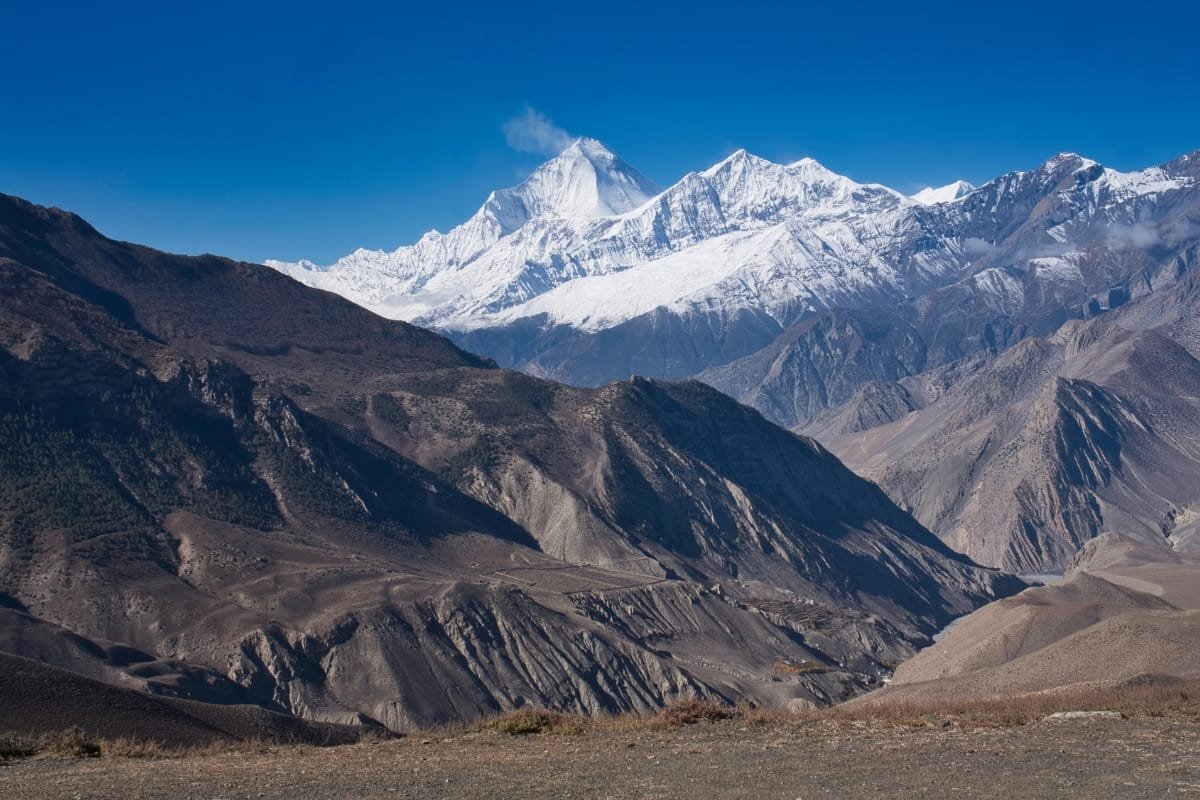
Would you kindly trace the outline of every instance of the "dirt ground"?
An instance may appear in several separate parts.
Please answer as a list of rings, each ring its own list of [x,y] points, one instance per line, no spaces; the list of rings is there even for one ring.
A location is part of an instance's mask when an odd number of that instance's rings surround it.
[[[184,757],[67,759],[41,756],[0,765],[0,796],[28,800],[71,798],[170,799],[323,798],[505,798],[574,800],[771,798],[817,800],[824,798],[1163,798],[1200,796],[1200,729],[1194,716],[1040,722],[1016,727],[923,727],[855,721],[756,725],[737,720],[658,730],[589,730],[576,734],[503,735],[491,731],[326,748],[293,747]]]

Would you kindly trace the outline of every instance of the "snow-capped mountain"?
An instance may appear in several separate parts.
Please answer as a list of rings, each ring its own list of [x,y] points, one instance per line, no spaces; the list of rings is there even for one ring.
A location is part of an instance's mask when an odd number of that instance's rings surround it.
[[[903,282],[902,270],[878,255],[916,202],[884,186],[858,184],[807,158],[789,165],[776,164],[740,150],[702,173],[691,173],[663,192],[595,140],[582,139],[543,165],[518,187],[493,193],[471,219],[444,235],[432,231],[412,246],[390,252],[360,250],[325,268],[310,263],[267,262],[307,284],[337,292],[384,315],[453,331],[474,330],[546,313],[548,321],[588,330],[601,330],[659,306],[674,307],[712,303],[731,293],[783,319],[797,307],[818,308],[859,293],[873,294]]]
[[[895,305],[844,306],[808,316],[747,356],[715,361],[698,371],[699,377],[787,425],[802,427],[826,408],[845,402],[869,382],[898,380],[981,351],[999,352],[1029,336],[1050,336],[1067,320],[1094,317],[1176,282],[1200,263],[1200,152],[1185,156],[1161,167],[1126,173],[1106,168],[1089,159],[1067,153],[1056,156],[1034,170],[1009,173],[982,186],[956,201],[923,207],[908,243],[957,243],[962,269]],[[889,256],[903,260],[910,251],[902,247]]]
[[[975,187],[967,181],[958,180],[941,187],[928,187],[911,196],[913,200],[923,205],[931,205],[954,201],[973,191]]]
[[[472,218],[445,234],[430,232],[413,245],[389,252],[360,250],[329,266],[267,262],[307,284],[337,292],[383,315],[438,328],[468,348],[532,372],[576,383],[598,383],[635,373],[672,378],[698,375],[790,426],[851,395],[863,381],[929,367],[980,347],[1001,347],[1069,317],[1097,314],[1150,284],[1189,267],[1200,231],[1199,166],[1195,154],[1160,167],[1124,174],[1073,154],[1060,154],[1032,171],[1011,172],[974,189],[962,181],[910,197],[881,185],[857,183],[809,159],[780,165],[741,151],[662,190],[595,140],[581,138],[514,188],[494,192]],[[859,370],[844,360],[884,354]]]
[[[473,306],[466,294],[478,300],[497,292],[519,295],[535,290],[535,284],[522,289],[521,258],[549,254],[568,244],[577,233],[594,229],[603,220],[637,208],[661,189],[595,140],[582,138],[541,166],[525,181],[516,187],[494,191],[471,218],[445,235],[432,230],[414,244],[390,252],[360,249],[325,268],[308,261],[292,263],[269,261],[265,263],[309,285],[333,291],[391,318],[424,320],[433,311],[435,317],[445,316],[444,307]]]
[[[644,206],[605,221],[605,227],[577,240],[559,253],[574,275],[523,302],[507,303],[464,318],[445,320],[443,328],[477,329],[534,317],[586,331],[603,330],[660,307],[675,310],[732,302],[735,306],[753,307],[781,320],[793,315],[795,306],[822,307],[850,295],[875,292],[902,279],[890,265],[874,256],[881,224],[892,224],[908,207],[906,199],[884,186],[857,184],[807,159],[788,165],[774,164],[741,150],[706,171],[689,175]]]

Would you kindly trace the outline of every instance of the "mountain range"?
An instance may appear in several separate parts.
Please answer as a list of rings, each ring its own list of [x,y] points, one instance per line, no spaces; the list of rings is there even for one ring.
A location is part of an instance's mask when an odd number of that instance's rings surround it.
[[[390,253],[361,251],[328,268],[170,255],[104,237],[76,215],[0,195],[0,651],[25,658],[4,668],[48,688],[65,681],[55,669],[171,699],[154,713],[234,735],[253,720],[287,731],[277,716],[211,714],[180,702],[246,705],[315,722],[379,725],[399,731],[533,705],[585,713],[653,709],[683,697],[795,706],[825,705],[875,688],[951,619],[1025,587],[1010,572],[1063,571],[1105,533],[1170,561],[1200,547],[1200,206],[1200,155],[1130,174],[1069,154],[975,187],[961,182],[913,196],[840,177],[809,159],[782,166],[740,152],[663,190],[594,140],[580,139],[513,189],[494,192],[467,224]]]
[[[851,401],[819,417],[807,428],[862,474],[879,482],[889,494],[957,549],[983,562],[1026,572],[1062,571],[1085,542],[1107,532],[1181,550],[1200,550],[1200,297],[1200,274],[1190,272],[1173,285],[1090,320],[1068,320],[1051,337],[1028,337],[1003,352],[985,351],[900,381],[867,383]]]
[[[986,564],[1032,572],[1061,570],[1082,542],[1105,531],[1191,542],[1179,532],[1196,511],[1191,483],[1177,476],[1193,464],[1193,411],[1185,379],[1198,352],[1179,322],[1194,305],[1193,273],[1200,253],[1200,152],[1148,169],[1122,173],[1075,154],[1059,154],[1032,170],[1011,172],[976,187],[961,181],[909,197],[885,186],[853,182],[808,159],[782,166],[741,151],[662,190],[594,140],[580,139],[514,189],[498,192],[464,225],[390,252],[361,250],[327,267],[269,262],[304,283],[338,293],[379,313],[432,326],[468,349],[531,374],[589,387],[635,374],[668,379],[696,378],[755,408],[777,424],[816,436],[882,486],[946,542]],[[1160,324],[1137,320],[1157,313]]]
[[[922,346],[906,356],[923,366],[1036,332],[1051,332],[1066,318],[1093,315],[1170,278],[1181,250],[1196,240],[1195,212],[1200,158],[1194,155],[1139,172],[1120,173],[1073,154],[1058,155],[1034,170],[1007,174],[974,189],[963,181],[910,198],[881,185],[856,183],[808,159],[782,166],[740,151],[662,191],[598,142],[581,138],[515,188],[494,192],[471,219],[444,235],[431,231],[415,245],[389,252],[360,250],[329,266],[266,262],[309,285],[338,293],[378,313],[438,329],[507,365],[585,386],[637,374],[675,379],[700,374],[787,425],[805,421],[820,407],[849,398],[842,389],[783,374],[795,368],[797,341],[836,313],[878,319],[880,310]]]
[[[304,286],[272,269],[211,256],[182,257],[108,239],[73,214],[0,195],[0,649],[95,679],[178,699],[244,704],[324,722],[376,723],[399,731],[531,705],[583,712],[649,709],[689,696],[769,704],[822,705],[870,689],[952,618],[1025,585],[960,555],[812,439],[789,432],[703,383],[634,378],[595,388],[572,387],[505,369],[419,327],[382,318],[340,297]],[[479,218],[479,230],[525,229],[550,207],[573,210],[572,224],[610,216],[652,191],[643,178],[593,152],[610,177],[564,167],[547,186],[496,194]],[[38,665],[13,662],[23,676]]]

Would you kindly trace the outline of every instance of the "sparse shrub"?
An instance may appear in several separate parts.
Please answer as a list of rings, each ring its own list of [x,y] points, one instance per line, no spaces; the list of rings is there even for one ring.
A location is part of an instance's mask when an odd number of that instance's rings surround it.
[[[31,756],[37,753],[38,747],[35,741],[27,737],[11,733],[0,734],[0,760],[6,760],[23,758]]]
[[[231,754],[250,755],[265,755],[285,748],[300,749],[306,746],[298,743],[274,743],[265,739],[255,738],[242,740],[215,739],[207,743],[175,748],[167,746],[161,748],[161,756],[165,758],[222,756]]]
[[[829,668],[824,665],[817,662],[808,660],[804,661],[778,660],[773,665],[774,672],[781,675],[797,676],[805,674],[821,673],[827,672]]]
[[[105,740],[100,743],[100,752],[104,757],[133,758],[157,758],[171,755],[172,751],[167,750],[160,744],[154,741],[138,739],[134,737],[125,737],[113,740]]]
[[[701,722],[712,722],[734,718],[738,712],[734,708],[716,703],[697,700],[684,700],[667,706],[660,714],[660,719],[670,725],[675,726],[691,725]]]
[[[584,726],[583,721],[578,717],[541,709],[511,711],[486,723],[482,727],[507,735],[515,736],[537,734],[564,734],[568,735],[582,733]]]
[[[102,749],[99,743],[87,737],[77,725],[56,734],[45,734],[41,740],[41,750],[62,757],[97,757],[101,755]]]
[[[364,726],[358,734],[355,743],[360,744],[378,744],[395,740],[403,734],[396,734],[381,726],[375,727],[368,727]]]
[[[752,728],[774,727],[778,728],[793,725],[801,719],[801,715],[796,712],[777,707],[760,707],[744,704],[740,704],[735,710],[735,717],[740,725]]]
[[[1051,713],[1067,710],[1097,710],[1116,711],[1131,716],[1183,716],[1200,719],[1200,705],[1195,702],[1199,683],[1195,680],[1163,679],[1148,675],[1145,680],[1135,680],[1124,685],[1078,689],[1071,688],[996,698],[907,702],[888,702],[886,696],[881,702],[856,704],[846,707],[834,707],[822,712],[827,719],[875,722],[903,727],[930,727],[930,719],[939,721],[941,726],[953,725],[976,727],[1015,727],[1039,722]],[[913,725],[915,719],[922,724]]]

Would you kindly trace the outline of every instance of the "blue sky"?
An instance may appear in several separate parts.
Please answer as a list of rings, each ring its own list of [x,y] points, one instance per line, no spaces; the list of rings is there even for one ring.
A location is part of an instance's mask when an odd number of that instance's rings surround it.
[[[422,3],[29,2],[0,0],[5,67],[0,72],[0,191],[79,212],[107,234],[177,252],[215,252],[249,260],[308,257],[325,263],[359,246],[393,248],[434,227],[444,230],[473,213],[490,189],[515,183],[542,159],[508,146],[504,124],[531,107],[571,133],[595,136],[660,184],[707,166],[739,147],[782,162],[809,155],[837,172],[909,191],[961,177],[978,182],[1008,170],[1033,166],[1059,150],[1074,150],[1121,169],[1155,164],[1200,147],[1200,63],[1195,44],[1200,4],[1010,3],[696,3],[621,2],[476,4]]]

